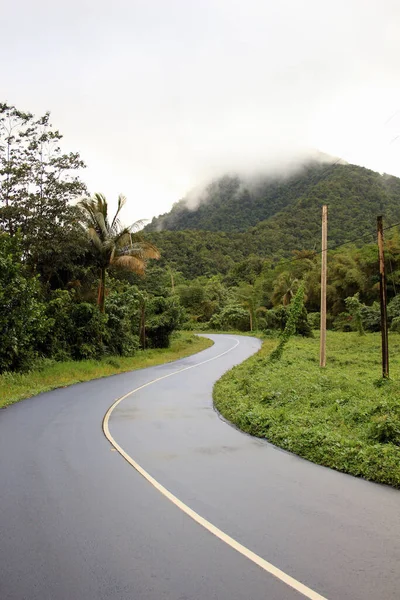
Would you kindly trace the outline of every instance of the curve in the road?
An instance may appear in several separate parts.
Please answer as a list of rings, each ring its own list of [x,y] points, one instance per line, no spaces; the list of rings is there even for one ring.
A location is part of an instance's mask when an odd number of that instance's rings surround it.
[[[171,363],[58,389],[14,405],[0,413],[0,600],[161,600],[266,600],[297,600],[305,596],[206,530],[171,502],[114,450],[100,425],[114,398],[124,398],[108,416],[110,432],[122,450],[176,498],[227,536],[331,600],[398,600],[400,585],[400,492],[321,467],[228,426],[212,408],[212,387],[222,374],[258,351],[261,341],[250,337],[236,339],[231,335],[210,335],[216,344],[199,354]]]
[[[107,439],[126,461],[158,491],[182,511],[196,522],[218,538],[223,542],[272,575],[297,591],[310,600],[327,600],[327,599],[278,568],[237,541],[197,513],[168,490],[153,477],[126,452],[118,443],[111,434],[109,427],[109,421],[112,414],[116,407],[127,398],[135,393],[164,379],[178,375],[185,371],[199,367],[204,364],[215,360],[232,351],[239,345],[239,341],[235,339],[235,344],[230,348],[224,352],[214,357],[155,379],[137,388],[130,391],[116,400],[110,407],[104,417],[103,422],[103,430]]]

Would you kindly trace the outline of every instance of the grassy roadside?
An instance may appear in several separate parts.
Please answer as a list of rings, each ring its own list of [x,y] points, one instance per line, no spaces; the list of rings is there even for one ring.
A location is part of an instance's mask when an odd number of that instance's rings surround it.
[[[390,382],[380,381],[380,338],[378,334],[369,334],[363,337],[350,333],[327,332],[328,362],[325,370],[319,368],[319,340],[295,338],[290,341],[281,361],[274,364],[268,364],[268,355],[277,344],[277,340],[265,339],[261,351],[223,376],[214,386],[214,403],[221,414],[241,429],[256,436],[266,438],[271,442],[314,462],[354,475],[400,488],[400,335],[390,333]]]
[[[98,361],[92,360],[60,362],[50,361],[44,361],[41,368],[25,373],[5,373],[0,376],[0,409],[23,399],[43,392],[77,383],[128,371],[149,367],[177,360],[198,352],[207,348],[213,344],[211,340],[196,336],[189,332],[180,332],[173,337],[170,348],[166,349],[151,349],[139,352],[132,357],[124,357],[116,356],[104,358]]]

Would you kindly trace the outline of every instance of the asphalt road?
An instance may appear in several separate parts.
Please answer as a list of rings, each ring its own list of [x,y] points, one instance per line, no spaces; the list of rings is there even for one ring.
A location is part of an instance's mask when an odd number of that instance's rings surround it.
[[[123,400],[110,415],[109,430],[116,442],[155,479],[196,512],[230,536],[289,575],[330,600],[400,600],[400,492],[319,467],[244,434],[223,422],[212,408],[211,388],[221,374],[256,351],[260,342],[251,338],[215,335],[215,345],[201,353],[175,363],[98,380],[43,394],[0,411],[0,600],[297,600],[305,597],[259,567],[197,524],[149,483],[110,445],[102,430],[102,418],[115,399],[155,379],[163,378]]]

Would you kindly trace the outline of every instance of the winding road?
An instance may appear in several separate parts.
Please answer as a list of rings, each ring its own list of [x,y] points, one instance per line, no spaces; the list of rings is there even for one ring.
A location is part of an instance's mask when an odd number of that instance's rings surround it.
[[[212,385],[226,371],[258,350],[260,342],[253,338],[211,334],[214,345],[203,352],[177,362],[76,385],[37,396],[0,411],[0,600],[273,600],[400,600],[400,492],[322,468],[237,431],[219,417],[212,407]]]

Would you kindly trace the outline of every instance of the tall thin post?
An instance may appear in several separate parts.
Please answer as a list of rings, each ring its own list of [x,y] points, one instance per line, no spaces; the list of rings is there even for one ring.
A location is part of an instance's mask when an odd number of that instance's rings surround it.
[[[326,204],[322,208],[322,244],[321,251],[322,249],[321,258],[321,298],[320,321],[320,367],[326,367],[326,297],[327,275],[327,222],[328,208]]]
[[[387,294],[385,270],[384,249],[383,226],[382,216],[377,216],[377,223],[378,244],[379,260],[380,282],[380,297],[381,319],[381,329],[382,351],[382,378],[389,378],[389,360],[388,337],[387,305]]]

